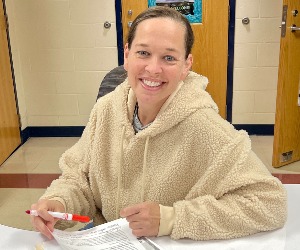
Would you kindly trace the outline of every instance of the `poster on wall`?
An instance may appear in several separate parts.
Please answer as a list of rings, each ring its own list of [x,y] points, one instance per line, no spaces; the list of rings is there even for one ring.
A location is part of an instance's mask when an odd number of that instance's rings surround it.
[[[156,6],[165,6],[173,8],[182,14],[186,16],[186,17],[190,22],[191,23],[201,23],[202,21],[202,0],[148,0],[148,5],[149,7]]]

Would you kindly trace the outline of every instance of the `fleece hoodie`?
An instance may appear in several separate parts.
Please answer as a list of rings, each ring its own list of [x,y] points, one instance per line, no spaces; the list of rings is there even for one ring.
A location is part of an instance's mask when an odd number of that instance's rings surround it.
[[[191,72],[164,104],[153,123],[139,133],[135,134],[132,124],[136,98],[127,80],[117,87],[114,91],[99,99],[92,110],[89,121],[79,141],[62,155],[59,164],[62,171],[60,178],[54,181],[41,198],[54,199],[61,201],[69,213],[77,213],[92,216],[96,225],[118,218],[121,208],[144,201],[154,201],[160,204],[161,214],[159,235],[168,234],[174,239],[187,238],[198,240],[225,239],[235,238],[282,227],[286,220],[287,215],[286,192],[279,180],[272,176],[264,165],[252,151],[250,138],[245,131],[238,131],[229,123],[219,116],[217,107],[210,96],[202,87],[208,82],[206,78]]]

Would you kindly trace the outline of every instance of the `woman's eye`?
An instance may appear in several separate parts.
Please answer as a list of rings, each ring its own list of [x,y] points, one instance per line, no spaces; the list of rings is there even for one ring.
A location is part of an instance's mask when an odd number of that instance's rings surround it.
[[[174,61],[176,59],[172,56],[165,56],[165,60],[168,61]]]
[[[137,54],[141,56],[147,56],[150,54],[146,51],[138,51]]]

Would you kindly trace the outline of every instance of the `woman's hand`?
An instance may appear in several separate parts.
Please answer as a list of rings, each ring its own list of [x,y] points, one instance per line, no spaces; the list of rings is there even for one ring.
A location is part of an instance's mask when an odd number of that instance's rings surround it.
[[[54,239],[50,231],[53,232],[55,223],[59,220],[48,213],[48,211],[63,212],[65,212],[65,209],[62,203],[58,201],[52,200],[39,200],[36,204],[32,204],[31,208],[32,210],[36,210],[39,216],[34,216],[32,215],[30,219],[32,224],[35,229],[50,239]]]
[[[133,235],[140,237],[145,236],[149,237],[158,235],[160,222],[160,208],[158,203],[154,202],[144,202],[131,206],[127,207],[121,210],[120,216],[125,218],[129,222],[129,226],[132,230]]]

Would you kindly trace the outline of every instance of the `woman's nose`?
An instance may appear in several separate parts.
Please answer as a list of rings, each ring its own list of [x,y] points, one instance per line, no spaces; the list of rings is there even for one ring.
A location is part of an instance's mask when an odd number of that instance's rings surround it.
[[[154,57],[149,60],[148,60],[147,64],[145,68],[146,71],[152,74],[157,74],[162,72],[162,66],[158,58],[157,58]]]

